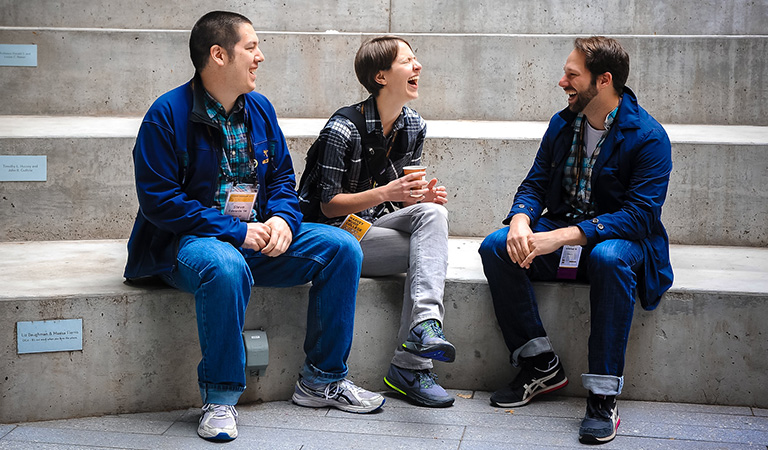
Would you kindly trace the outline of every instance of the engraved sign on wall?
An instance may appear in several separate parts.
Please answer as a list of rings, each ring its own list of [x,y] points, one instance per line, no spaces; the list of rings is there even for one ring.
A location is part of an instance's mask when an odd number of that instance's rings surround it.
[[[17,350],[19,354],[82,350],[82,319],[66,319],[62,320],[53,320],[37,321],[17,322]]]
[[[0,44],[0,66],[37,67],[37,45],[33,44],[25,45],[27,44]]]
[[[0,181],[47,181],[47,156],[9,155],[0,155]]]

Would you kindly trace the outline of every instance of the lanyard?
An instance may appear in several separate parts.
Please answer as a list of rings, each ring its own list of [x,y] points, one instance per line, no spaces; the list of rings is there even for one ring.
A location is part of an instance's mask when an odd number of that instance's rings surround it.
[[[585,154],[585,144],[584,137],[586,124],[587,120],[585,115],[582,120],[577,139],[576,158],[576,173],[577,193],[579,190],[580,182],[583,163],[583,159],[586,155]]]
[[[256,169],[258,165],[258,161],[256,157],[254,148],[251,142],[250,135],[246,128],[245,133],[247,143],[247,147],[246,151],[247,155],[248,173],[242,176],[239,170],[235,171],[232,170],[231,161],[222,147],[222,153],[226,166],[226,172],[223,166],[221,168],[222,174],[226,181],[235,185],[239,185],[243,182],[243,178],[246,178],[246,181],[253,181],[257,179]],[[234,160],[237,156],[238,149],[233,149],[230,154],[231,158]],[[220,130],[223,140],[227,140],[227,136],[221,128]],[[219,123],[219,126],[223,128],[223,124]]]

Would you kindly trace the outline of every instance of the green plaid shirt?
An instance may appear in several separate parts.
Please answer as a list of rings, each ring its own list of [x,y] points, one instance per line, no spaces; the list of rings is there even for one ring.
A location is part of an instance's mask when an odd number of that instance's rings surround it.
[[[619,107],[619,105],[607,115],[604,125],[605,129],[591,157],[587,157],[584,147],[584,138],[586,123],[583,113],[579,113],[573,123],[574,135],[570,152],[565,164],[562,185],[566,193],[565,202],[571,206],[572,211],[566,214],[567,218],[578,221],[595,216],[595,206],[591,196],[591,180],[592,170],[599,155],[601,147],[613,123]]]
[[[244,110],[244,100],[242,96],[238,98],[228,117],[222,105],[206,92],[205,99],[206,111],[211,120],[220,127],[222,138],[222,150],[221,165],[219,173],[219,187],[214,200],[214,206],[223,212],[228,194],[235,187],[242,184],[251,184],[258,190],[258,179],[256,170],[258,162],[253,159],[245,123]],[[255,204],[251,216],[251,221],[257,221],[256,213],[258,209]]]

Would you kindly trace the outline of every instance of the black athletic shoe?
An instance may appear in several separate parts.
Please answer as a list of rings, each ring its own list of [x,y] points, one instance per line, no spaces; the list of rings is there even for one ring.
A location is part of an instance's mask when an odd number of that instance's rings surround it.
[[[426,358],[447,362],[453,362],[455,359],[455,349],[453,345],[447,341],[439,322],[433,319],[419,323],[410,332],[406,342],[402,344],[403,349],[408,352]]]
[[[594,394],[590,392],[587,401],[586,413],[579,430],[579,439],[582,444],[601,444],[609,442],[615,438],[620,421],[617,405],[616,396],[603,396]]]
[[[537,395],[553,392],[566,386],[568,381],[558,357],[555,355],[553,366],[545,371],[535,368],[533,364],[530,360],[521,360],[521,370],[512,382],[507,386],[495,392],[491,396],[490,401],[493,406],[504,407],[517,407],[526,405]]]

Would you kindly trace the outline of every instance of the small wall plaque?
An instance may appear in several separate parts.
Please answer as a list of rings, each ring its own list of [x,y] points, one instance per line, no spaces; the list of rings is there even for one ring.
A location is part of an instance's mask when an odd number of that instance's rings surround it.
[[[82,319],[67,319],[63,320],[34,321],[26,322],[17,322],[17,350],[18,354],[82,350]]]
[[[0,44],[0,66],[37,67],[37,45],[33,44],[28,45],[10,44]]]
[[[0,181],[47,181],[47,156],[4,155],[0,155]]]

